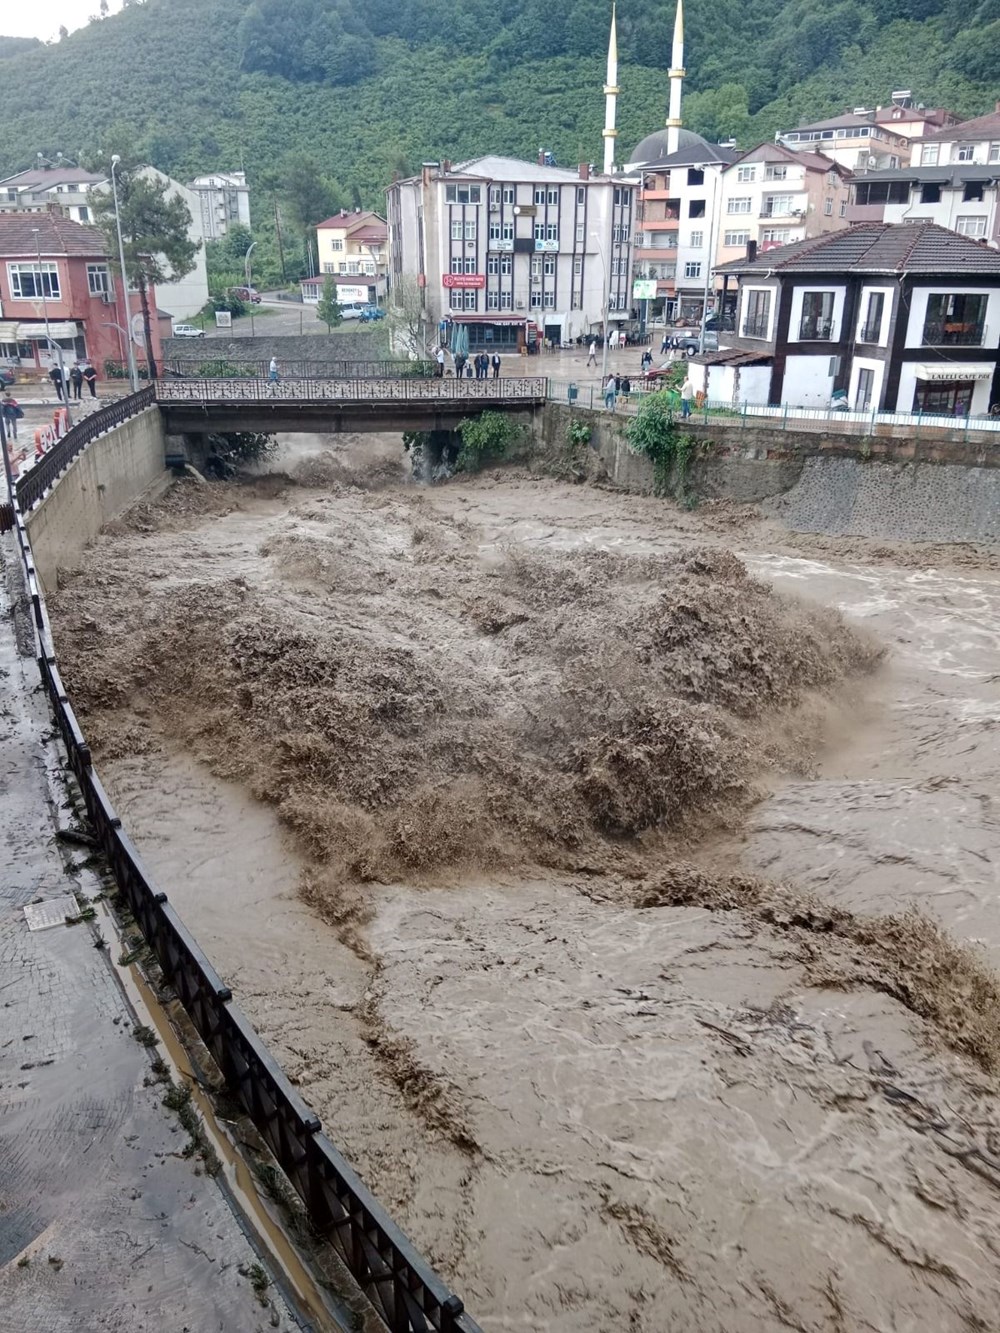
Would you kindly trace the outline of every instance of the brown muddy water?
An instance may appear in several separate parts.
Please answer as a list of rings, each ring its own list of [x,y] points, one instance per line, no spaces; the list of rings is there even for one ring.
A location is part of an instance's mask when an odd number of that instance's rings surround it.
[[[59,648],[112,795],[151,868],[338,1145],[487,1330],[1000,1330],[1000,1119],[996,1097],[998,999],[980,963],[1000,964],[998,769],[1000,581],[987,560],[948,564],[947,553],[798,540],[740,510],[681,515],[665,504],[509,473],[419,491],[406,485],[395,442],[364,439],[290,449],[310,489],[269,480],[241,492],[187,488],[101,539],[52,610]],[[668,711],[683,763],[635,772],[638,730],[622,695]],[[975,949],[971,959],[914,921],[864,925],[914,905]],[[665,661],[687,696],[643,695],[632,648],[652,672]],[[720,556],[681,562],[706,548],[736,552],[753,576],[793,599],[777,607]],[[641,827],[624,826],[657,783],[661,802]],[[857,638],[812,606],[840,610]],[[643,753],[659,744],[644,714]],[[380,712],[364,711],[377,677]]]

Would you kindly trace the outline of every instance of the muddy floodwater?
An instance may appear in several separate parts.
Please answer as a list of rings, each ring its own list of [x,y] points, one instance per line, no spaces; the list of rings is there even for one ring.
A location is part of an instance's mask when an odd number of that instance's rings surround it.
[[[717,507],[685,515],[669,504],[505,471],[424,490],[408,484],[395,441],[299,441],[283,463],[294,476],[239,489],[187,487],[102,538],[53,603],[56,639],[108,788],[149,866],[334,1140],[487,1331],[1000,1330],[1000,1124],[991,968],[1000,966],[1000,578],[988,556],[792,537],[749,512]],[[671,693],[648,698],[640,728],[626,699],[645,688],[635,664],[669,662]],[[636,756],[682,746],[689,760],[636,777]],[[633,826],[637,795],[659,782],[662,804]],[[607,735],[587,708],[596,691],[610,702]],[[744,609],[747,641],[747,654],[728,637]],[[649,709],[677,726],[666,743],[656,730]],[[232,675],[218,696],[214,654]],[[603,634],[597,662],[580,644]],[[745,656],[747,686],[728,689]]]

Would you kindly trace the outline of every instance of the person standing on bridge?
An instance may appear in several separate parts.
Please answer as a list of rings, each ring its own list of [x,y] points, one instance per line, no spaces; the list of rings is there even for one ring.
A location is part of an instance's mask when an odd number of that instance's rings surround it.
[[[279,381],[279,368],[276,358],[272,356],[269,366],[269,373],[268,377],[271,383],[276,383]]]
[[[82,395],[83,374],[79,363],[77,360],[70,369],[69,376],[74,400],[79,401]]]
[[[496,353],[494,353],[492,359],[493,378],[497,380],[500,376],[501,366],[501,361],[500,356]]]
[[[49,376],[56,390],[58,399],[61,403],[68,396],[66,392],[67,388],[61,366],[57,362],[50,367]]]

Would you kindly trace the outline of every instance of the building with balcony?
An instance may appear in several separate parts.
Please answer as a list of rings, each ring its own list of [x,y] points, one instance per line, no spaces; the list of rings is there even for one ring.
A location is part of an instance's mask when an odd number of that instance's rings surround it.
[[[318,300],[327,277],[332,276],[337,287],[339,302],[376,302],[385,297],[388,266],[388,228],[385,220],[376,213],[359,209],[351,212],[342,210],[316,226],[319,276],[302,282],[303,297],[307,301]]]
[[[846,226],[850,192],[850,172],[821,153],[813,151],[796,152],[781,144],[765,143],[739,157],[722,174],[721,214],[715,262],[722,265],[745,254],[750,241],[756,242],[758,253],[809,237],[822,235]]]
[[[562,346],[600,331],[605,313],[613,327],[627,319],[630,309],[633,224],[639,177],[594,175],[586,163],[575,171],[548,164],[541,153],[536,163],[490,155],[454,165],[449,162],[426,164],[418,176],[392,183],[387,193],[390,289],[412,277],[419,293],[430,342],[446,336],[451,325],[465,325],[473,349],[534,350],[540,337]]]
[[[898,224],[866,223],[724,264],[719,270],[726,288],[733,279],[738,289],[735,331],[723,338],[728,350],[754,354],[768,376],[767,402],[807,407],[828,407],[836,390],[844,392],[852,409],[982,415],[1000,398],[1000,253],[928,221]],[[719,397],[719,385],[709,384],[710,396]]]
[[[850,171],[893,168],[909,164],[912,140],[892,123],[879,123],[877,111],[860,107],[837,117],[777,133],[774,140],[796,151],[820,151],[824,156]]]
[[[196,197],[202,233],[205,240],[214,240],[225,236],[231,226],[241,225],[249,229],[251,225],[249,190],[244,171],[224,173],[211,173],[200,176],[191,182],[189,188]]]
[[[55,210],[47,213],[13,212],[0,214],[0,362],[25,374],[44,373],[59,359],[53,344],[58,342],[66,366],[88,357],[103,376],[104,361],[124,362],[127,358],[126,331],[132,331],[135,340],[142,340],[141,302],[137,292],[124,296],[110,266],[106,239],[99,229],[71,221]],[[160,352],[157,290],[150,288],[148,297],[152,320],[153,353],[158,359]],[[144,354],[140,345],[135,350],[141,364]]]

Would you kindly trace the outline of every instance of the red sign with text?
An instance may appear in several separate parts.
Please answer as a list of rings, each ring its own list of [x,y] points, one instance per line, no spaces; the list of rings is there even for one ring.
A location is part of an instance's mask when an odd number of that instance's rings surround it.
[[[455,274],[449,273],[442,276],[442,283],[445,288],[474,289],[483,288],[486,282],[485,275],[479,274]]]

